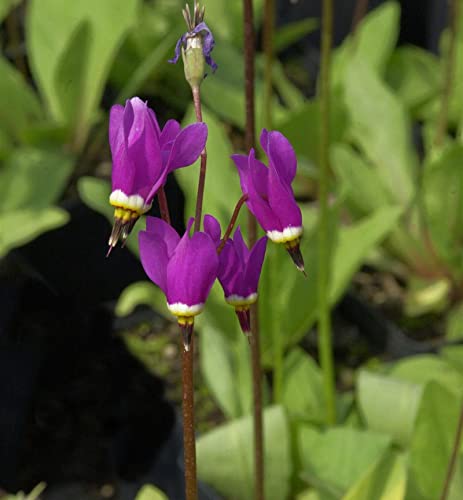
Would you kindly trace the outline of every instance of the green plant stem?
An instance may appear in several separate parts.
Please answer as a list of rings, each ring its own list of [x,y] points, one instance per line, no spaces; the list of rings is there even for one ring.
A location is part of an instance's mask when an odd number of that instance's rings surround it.
[[[272,75],[274,51],[273,42],[274,42],[275,20],[275,0],[265,0],[264,11],[263,34],[263,44],[265,64],[264,69],[264,107],[263,111],[264,125],[267,129],[272,129],[273,118],[272,115]]]
[[[326,423],[332,425],[336,420],[335,393],[331,324],[329,297],[329,266],[330,260],[329,237],[329,215],[328,204],[329,174],[329,135],[330,93],[330,75],[331,53],[333,22],[333,0],[323,0],[322,33],[322,41],[320,91],[321,123],[320,152],[319,178],[318,189],[320,213],[319,220],[318,249],[318,325],[319,353],[322,370],[326,410]]]
[[[196,460],[195,433],[194,391],[194,333],[192,333],[188,352],[185,348],[182,341],[182,387],[183,393],[182,402],[183,424],[184,456],[185,478],[185,496],[186,500],[197,500],[197,483]]]
[[[458,453],[460,449],[462,436],[463,432],[463,404],[462,404],[454,440],[453,445],[451,456],[449,461],[446,475],[441,495],[439,500],[446,500],[450,491],[450,487],[458,457]]]
[[[258,320],[258,306],[256,302],[251,307],[251,326],[252,340],[250,344],[251,350],[251,360],[253,395],[254,454],[255,469],[254,474],[254,499],[259,500],[264,500],[264,453],[262,399],[262,373],[260,343],[260,336]],[[244,46],[246,124],[245,129],[245,136],[246,152],[255,146],[255,111],[254,92],[255,70],[254,66],[255,52],[254,42],[255,40],[253,18],[253,0],[243,0]],[[257,239],[257,224],[253,215],[248,213],[248,236],[249,244],[253,245]]]
[[[275,317],[275,314],[271,308],[272,341],[273,347],[273,402],[276,404],[282,404],[283,388],[284,349],[282,330],[280,330],[280,324],[279,319]],[[275,276],[277,276],[279,272],[277,265],[277,257],[276,253],[282,250],[275,245],[270,245],[269,254],[269,259],[270,271],[269,275],[270,281],[268,284],[269,288],[273,293],[278,294],[278,288],[275,282]]]
[[[448,125],[449,104],[451,96],[454,77],[457,40],[457,35],[459,23],[459,13],[460,11],[459,0],[449,0],[449,17],[448,15],[450,26],[450,43],[446,61],[444,81],[444,85],[441,98],[441,105],[437,121],[435,137],[434,138],[434,146],[438,148],[442,146],[444,141]]]

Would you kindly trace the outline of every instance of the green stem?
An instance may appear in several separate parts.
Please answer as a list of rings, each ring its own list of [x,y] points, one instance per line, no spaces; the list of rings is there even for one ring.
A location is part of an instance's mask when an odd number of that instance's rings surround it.
[[[319,182],[319,202],[320,210],[318,244],[318,311],[319,315],[318,326],[320,360],[323,374],[323,381],[326,409],[326,424],[335,424],[336,418],[334,374],[329,296],[329,267],[330,259],[329,236],[329,213],[328,200],[329,178],[329,138],[330,88],[330,75],[331,53],[333,22],[333,0],[323,0],[322,37],[321,71],[320,88],[321,126],[320,149]]]
[[[458,453],[460,449],[461,445],[461,441],[463,432],[463,406],[462,404],[460,411],[457,427],[454,440],[450,459],[448,465],[443,487],[440,498],[440,500],[447,500],[450,490],[450,488],[458,457]]]
[[[263,38],[262,40],[263,44],[265,64],[264,69],[264,89],[263,110],[264,126],[268,129],[272,129],[272,80],[273,58],[273,45],[275,25],[275,0],[265,0],[264,11]]]
[[[270,308],[271,320],[273,352],[273,399],[275,404],[282,404],[283,382],[284,350],[282,331],[281,333],[279,318],[275,315],[273,308]],[[275,278],[279,273],[277,256],[277,252],[282,250],[275,244],[273,244],[268,246],[268,263],[270,266],[269,281],[267,284],[269,290],[276,298],[278,295],[277,285],[275,282]]]

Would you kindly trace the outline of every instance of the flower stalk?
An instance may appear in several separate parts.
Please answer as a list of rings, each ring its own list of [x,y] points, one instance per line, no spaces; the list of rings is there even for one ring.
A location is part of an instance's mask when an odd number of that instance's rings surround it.
[[[331,323],[329,297],[329,260],[330,256],[329,241],[329,209],[328,205],[329,173],[329,138],[330,116],[330,74],[333,21],[333,0],[323,0],[321,66],[320,89],[321,127],[318,195],[320,211],[318,233],[318,333],[319,353],[323,376],[323,381],[326,410],[326,421],[327,425],[333,425],[336,420],[335,391]]]
[[[460,412],[457,427],[453,444],[452,450],[447,469],[446,476],[444,481],[443,488],[441,493],[440,500],[447,500],[448,496],[450,492],[450,488],[455,469],[457,463],[458,455],[461,446],[461,442],[463,434],[463,403],[460,410]]]

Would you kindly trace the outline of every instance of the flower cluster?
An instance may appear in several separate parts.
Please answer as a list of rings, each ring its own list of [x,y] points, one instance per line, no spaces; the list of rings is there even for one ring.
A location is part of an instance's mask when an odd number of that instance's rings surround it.
[[[184,335],[184,345],[188,350],[195,316],[202,311],[214,281],[218,279],[223,289],[226,302],[235,308],[243,333],[250,335],[250,305],[257,301],[258,285],[268,240],[284,244],[299,269],[303,271],[303,260],[298,246],[303,231],[301,212],[295,200],[291,185],[296,173],[297,158],[289,141],[280,132],[263,130],[261,136],[261,145],[269,160],[268,167],[256,158],[255,150],[251,150],[248,156],[234,155],[232,159],[237,167],[246,204],[266,233],[250,250],[246,244],[238,227],[231,238],[232,223],[223,237],[219,222],[212,215],[205,215],[203,223],[204,230],[191,233],[193,219],[189,220],[185,233],[181,237],[167,221],[153,217],[146,217],[146,230],[139,232],[139,243],[141,262],[148,276],[165,294],[169,310],[176,316]],[[110,116],[109,138],[113,160],[111,204],[115,207],[115,221],[109,241],[110,251],[120,238],[124,242],[139,216],[148,211],[157,192],[165,184],[168,174],[174,170],[192,164],[205,148],[208,127],[202,122],[183,128],[174,120],[169,120],[161,130],[154,112],[137,97],[127,101],[125,106],[113,106]]]

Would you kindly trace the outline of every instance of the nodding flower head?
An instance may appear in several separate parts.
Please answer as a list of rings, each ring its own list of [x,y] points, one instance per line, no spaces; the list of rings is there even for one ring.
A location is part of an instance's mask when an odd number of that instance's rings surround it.
[[[219,261],[215,244],[211,237],[206,232],[197,232],[190,236],[189,232],[193,223],[193,219],[189,220],[185,234],[181,238],[170,225],[160,219],[152,217],[147,217],[146,224],[146,230],[139,233],[140,258],[145,271],[150,279],[162,289],[166,296],[168,309],[177,319],[184,332],[185,347],[188,351],[189,341],[195,316],[202,311],[211,288],[217,276]]]
[[[137,96],[126,102],[126,106],[116,105],[111,108],[109,128],[109,139],[113,162],[112,173],[112,190],[109,201],[115,208],[115,221],[109,241],[109,252],[116,245],[119,239],[125,241],[138,218],[150,209],[153,199],[159,188],[165,184],[169,172],[194,163],[205,146],[207,135],[207,126],[203,123],[192,124],[181,130],[180,124],[174,120],[169,120],[161,131],[153,109],[149,108],[146,102],[141,101]]]
[[[220,250],[219,259],[218,279],[222,286],[226,302],[234,307],[242,329],[246,336],[251,334],[250,322],[250,305],[256,302],[258,297],[258,285],[266,250],[267,237],[263,237],[256,242],[252,249],[248,248],[243,238],[239,226],[236,230],[233,238],[229,238],[222,247],[220,238],[221,230],[218,222],[213,216],[204,216],[204,229],[211,237]]]
[[[269,239],[277,243],[283,243],[298,269],[304,273],[304,264],[299,245],[303,230],[301,211],[296,202],[291,185],[296,173],[297,161],[294,150],[284,135],[277,131],[268,131],[264,129],[261,134],[260,141],[269,161],[268,167],[256,158],[255,151],[251,150],[248,156],[242,155],[233,155],[232,158],[238,169],[242,190],[248,197],[246,204],[266,233]]]
[[[205,62],[211,67],[214,73],[218,66],[212,58],[211,53],[215,45],[215,41],[211,31],[204,21],[205,7],[200,7],[195,0],[193,15],[191,15],[190,9],[188,3],[182,12],[187,25],[188,30],[177,42],[174,57],[168,61],[171,63],[177,63],[181,53],[184,63],[185,77],[192,87],[199,87],[205,75]]]

